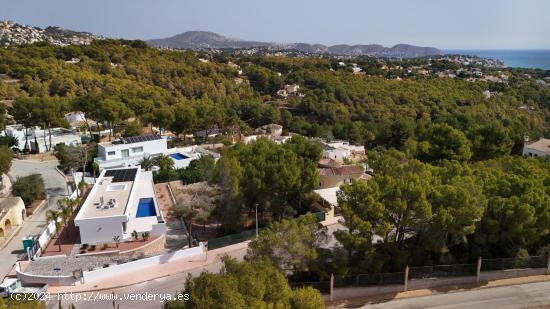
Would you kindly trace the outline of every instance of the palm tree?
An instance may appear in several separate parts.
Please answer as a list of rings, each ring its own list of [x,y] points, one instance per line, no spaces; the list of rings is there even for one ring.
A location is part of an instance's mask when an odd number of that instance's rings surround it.
[[[66,206],[62,207],[60,211],[59,212],[59,216],[61,217],[63,224],[64,227],[66,227],[67,235],[69,232],[68,224],[70,224],[70,220],[72,216],[72,211],[69,205]]]
[[[59,236],[60,235],[59,232],[61,226],[59,221],[60,215],[60,214],[58,211],[52,210],[51,209],[46,212],[46,216],[47,222],[49,222],[53,221],[55,225],[56,229],[56,236],[58,240],[59,250],[61,253],[61,240]]]
[[[159,166],[161,170],[172,170],[174,167],[174,161],[169,157],[165,155],[160,155],[154,159],[155,163],[155,164]]]
[[[120,241],[120,237],[119,235],[115,235],[113,238],[114,243],[115,241],[116,247],[117,248],[118,248]]]
[[[149,171],[155,164],[155,160],[152,158],[148,156],[147,157],[143,157],[138,163],[141,167],[143,169],[146,171]]]

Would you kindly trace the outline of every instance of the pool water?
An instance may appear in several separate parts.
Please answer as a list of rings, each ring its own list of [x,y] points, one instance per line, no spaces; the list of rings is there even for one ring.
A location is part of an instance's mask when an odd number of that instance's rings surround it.
[[[139,201],[137,210],[136,217],[144,217],[155,216],[157,215],[153,198],[141,198]]]
[[[174,159],[177,160],[181,160],[188,159],[188,157],[180,153],[173,153],[175,154],[170,154],[169,156]]]

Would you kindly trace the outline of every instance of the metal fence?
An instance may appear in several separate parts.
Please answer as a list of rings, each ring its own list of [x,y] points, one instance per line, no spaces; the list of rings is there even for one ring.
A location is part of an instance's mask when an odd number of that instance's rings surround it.
[[[306,287],[312,287],[318,290],[322,293],[325,294],[330,293],[330,281],[319,281],[315,282],[292,282],[288,284],[293,288]]]
[[[227,235],[222,237],[211,239],[208,240],[208,249],[211,250],[227,246],[248,240],[249,240],[255,237],[256,233],[255,229],[251,230],[247,230],[240,233],[236,234]]]
[[[209,250],[215,249],[227,246],[248,240],[254,238],[256,234],[254,229],[248,230],[235,234],[228,235],[217,238],[211,239],[208,240],[208,246]],[[325,220],[325,212],[318,212],[314,214],[319,222]],[[264,229],[260,228],[259,232]]]
[[[529,257],[511,258],[487,259],[483,259],[481,266],[481,271],[493,271],[513,269],[539,268],[547,268],[548,258],[547,256],[527,256]]]
[[[438,265],[432,266],[410,267],[409,270],[409,279],[418,279],[440,277],[448,277],[467,276],[471,276],[476,275],[476,264],[456,264],[452,265]]]
[[[454,277],[477,276],[477,264],[452,264],[448,265],[420,266],[409,267],[408,279],[445,278]],[[405,272],[396,272],[392,273],[385,273],[363,274],[343,276],[334,276],[334,288],[386,285],[399,284],[404,284],[405,276]],[[547,268],[549,261],[548,256],[528,256],[530,257],[514,258],[486,259],[482,259],[480,271],[498,271],[510,269]],[[330,281],[303,282],[291,282],[291,287],[311,286],[326,294],[330,289]]]
[[[380,273],[368,274],[350,275],[342,277],[335,276],[334,281],[334,286],[337,287],[362,286],[385,285],[398,284],[403,284],[404,272],[396,272],[394,273]]]

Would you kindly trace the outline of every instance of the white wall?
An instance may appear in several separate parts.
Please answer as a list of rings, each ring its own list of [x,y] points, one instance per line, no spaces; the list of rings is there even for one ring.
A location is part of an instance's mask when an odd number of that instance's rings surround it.
[[[85,243],[90,244],[106,242],[113,242],[114,236],[118,236],[123,240],[123,228],[122,223],[127,221],[126,216],[122,215],[117,216],[83,219],[75,220],[75,225],[79,227],[80,236],[81,238],[81,243]]]
[[[524,146],[523,151],[523,155],[526,156],[546,157],[550,157],[550,153],[548,152],[543,152],[539,150],[535,149],[532,149],[527,146]]]
[[[126,144],[104,145],[100,144],[98,147],[98,158],[96,158],[96,162],[99,166],[100,169],[122,167],[137,166],[139,161],[143,158],[149,156],[156,156],[167,151],[167,141],[164,139],[160,139],[139,143]],[[127,149],[129,153],[129,157],[122,157],[122,151]],[[140,147],[144,147],[142,151],[137,151],[135,150]],[[114,154],[109,154],[109,152],[114,152]]]
[[[204,251],[204,247],[201,242],[198,247],[180,250],[173,252],[147,258],[141,259],[135,261],[117,265],[92,271],[87,271],[83,272],[85,282],[87,283],[93,281],[111,277],[116,273],[118,275],[123,275],[128,272],[145,271],[150,267],[190,257],[202,255]]]
[[[338,148],[336,149],[328,150],[324,150],[323,153],[323,158],[329,159],[333,159],[338,161],[342,161],[347,157],[351,154],[350,153],[348,150],[342,148]]]
[[[79,135],[73,134],[66,134],[68,135],[54,136],[52,134],[51,143],[51,150],[53,150],[55,146],[62,143],[68,146],[71,145],[76,146],[81,144],[81,139]],[[35,150],[39,153],[47,152],[46,146],[48,147],[50,146],[50,142],[48,134],[46,130],[46,145],[44,143],[44,136],[37,136],[37,145],[34,145],[34,138],[28,141],[32,146],[33,150]]]
[[[38,238],[38,242],[41,248],[43,248],[47,243],[52,235],[54,235],[55,231],[56,231],[56,227],[53,221],[51,221],[47,226],[45,230],[40,234]]]
[[[101,158],[108,161],[109,160],[124,159],[122,156],[122,150],[129,150],[129,157],[138,156],[142,157],[146,154],[150,155],[154,155],[164,153],[167,149],[167,141],[163,139],[159,139],[150,141],[138,143],[125,144],[99,145],[100,148],[104,148],[105,158]],[[138,152],[132,151],[132,149],[142,147],[143,147],[143,150]],[[115,154],[109,154],[109,152],[113,152],[114,150]],[[103,150],[101,153],[103,154]]]

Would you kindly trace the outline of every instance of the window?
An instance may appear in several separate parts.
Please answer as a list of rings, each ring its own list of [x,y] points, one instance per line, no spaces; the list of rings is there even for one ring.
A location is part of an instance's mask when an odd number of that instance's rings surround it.
[[[108,154],[110,156],[115,155],[116,152],[114,151],[109,151]]]
[[[143,147],[141,146],[139,147],[135,147],[131,148],[133,154],[134,153],[143,152]]]
[[[126,184],[112,184],[107,187],[106,191],[110,192],[115,191],[122,191],[126,190],[127,186]]]
[[[123,157],[129,157],[129,149],[125,149],[121,151],[122,158]]]

